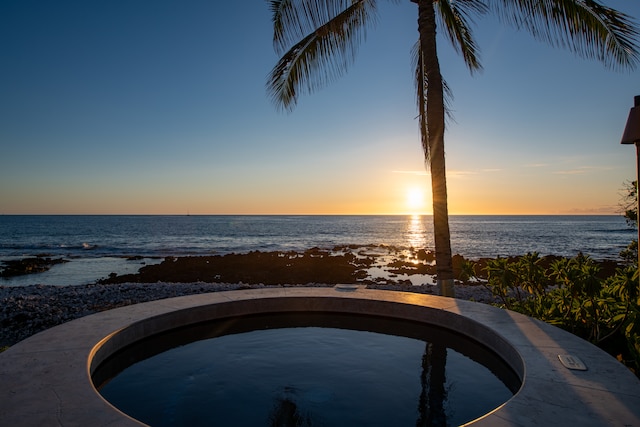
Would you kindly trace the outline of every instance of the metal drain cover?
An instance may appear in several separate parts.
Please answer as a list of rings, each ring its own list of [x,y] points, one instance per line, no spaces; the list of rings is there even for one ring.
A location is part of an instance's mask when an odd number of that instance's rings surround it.
[[[584,371],[588,369],[586,366],[578,357],[571,355],[565,354],[561,354],[563,355],[558,355],[558,358],[563,365],[567,368],[573,370],[580,370]]]

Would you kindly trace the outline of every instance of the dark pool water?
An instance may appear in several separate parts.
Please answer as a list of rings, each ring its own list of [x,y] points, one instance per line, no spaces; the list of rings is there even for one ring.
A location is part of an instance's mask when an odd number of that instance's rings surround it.
[[[171,334],[141,343],[114,357],[94,378],[103,396],[116,407],[133,417],[153,426],[417,426],[459,425],[483,415],[510,399],[518,385],[514,373],[488,350],[457,335],[414,323],[367,318],[350,319],[345,323],[335,319],[330,322],[274,320],[258,316],[251,319],[229,320],[199,326],[195,329],[175,331]],[[111,378],[112,371],[120,372]]]

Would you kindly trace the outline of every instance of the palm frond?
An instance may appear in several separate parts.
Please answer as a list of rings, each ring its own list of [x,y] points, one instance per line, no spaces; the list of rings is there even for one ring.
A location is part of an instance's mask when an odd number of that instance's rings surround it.
[[[418,41],[414,46],[412,56],[414,63],[415,75],[416,97],[421,143],[423,150],[426,165],[429,164],[431,149],[430,149],[428,128],[427,123],[426,104],[428,80],[424,70],[424,62],[419,43]]]
[[[276,105],[288,110],[294,107],[300,92],[313,92],[342,75],[353,61],[357,48],[366,35],[366,28],[375,22],[376,0],[358,0],[354,1],[344,0],[275,0],[271,2],[274,17],[274,43],[278,50],[286,51],[268,76],[267,89]]]
[[[488,11],[486,4],[482,1],[478,0],[440,0],[437,4],[439,8],[439,16],[441,24],[449,38],[455,50],[462,55],[466,65],[472,73],[482,69],[479,59],[479,51],[471,32],[471,25],[473,22],[472,14],[482,15]]]
[[[317,29],[331,20],[349,7],[351,3],[344,0],[270,0],[270,7],[272,14],[272,21],[274,25],[274,35],[273,40],[275,49],[278,54],[282,54],[290,47],[298,42]]]
[[[429,138],[427,122],[427,102],[428,80],[425,70],[426,65],[423,60],[421,47],[419,41],[414,44],[411,54],[413,68],[415,71],[415,79],[416,99],[418,111],[418,117],[421,141],[425,158],[425,164],[429,166],[430,160],[430,155],[431,151],[429,143]],[[453,101],[453,92],[443,78],[444,100],[444,107],[447,120],[454,120],[453,114],[450,107]]]
[[[640,61],[640,49],[638,43],[638,28],[632,17],[605,6],[594,0],[488,0],[500,18],[520,29],[525,29],[535,37],[553,46],[566,48],[584,58],[597,59],[610,69],[625,68],[634,69]]]

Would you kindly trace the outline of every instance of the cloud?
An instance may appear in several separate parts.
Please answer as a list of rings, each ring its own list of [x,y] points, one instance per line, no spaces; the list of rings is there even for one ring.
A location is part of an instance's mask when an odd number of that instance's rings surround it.
[[[583,169],[576,169],[572,170],[567,170],[551,172],[554,174],[561,175],[575,175],[584,174],[586,171]]]
[[[426,171],[421,171],[417,170],[411,171],[412,170],[406,171],[393,170],[392,173],[405,174],[421,176],[429,176],[430,174]]]
[[[479,171],[465,170],[447,170],[447,178],[464,178],[468,176],[478,175],[480,173],[490,173],[499,172],[503,169],[492,168],[494,169],[483,169]],[[409,171],[394,170],[393,173],[402,174],[407,174],[421,176],[430,176],[430,171],[415,171],[407,170]]]
[[[451,171],[447,171],[447,177],[454,178],[465,178],[465,177],[478,174],[479,173],[474,171],[454,170],[449,170]]]
[[[573,169],[565,170],[561,170],[553,172],[553,174],[568,175],[577,175],[582,174],[593,171],[607,171],[613,169],[608,166],[583,166]]]

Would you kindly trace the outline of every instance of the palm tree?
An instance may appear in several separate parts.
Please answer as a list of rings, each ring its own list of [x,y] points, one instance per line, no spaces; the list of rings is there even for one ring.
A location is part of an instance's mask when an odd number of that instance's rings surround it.
[[[581,56],[598,60],[611,68],[635,68],[640,58],[637,40],[639,34],[631,17],[603,5],[596,0],[409,0],[417,5],[419,39],[413,52],[414,57],[418,113],[421,139],[426,164],[431,173],[435,246],[438,289],[441,295],[453,296],[453,274],[448,216],[444,142],[447,86],[441,75],[437,52],[436,30],[441,27],[455,49],[460,53],[471,72],[481,69],[477,48],[470,28],[474,17],[491,11],[507,23],[528,31],[535,37],[552,45],[566,48]],[[267,89],[276,105],[284,110],[293,110],[300,93],[308,93],[321,88],[343,74],[352,62],[359,44],[364,38],[367,29],[375,23],[378,0],[270,0],[274,30],[274,47],[282,57],[268,76]]]

